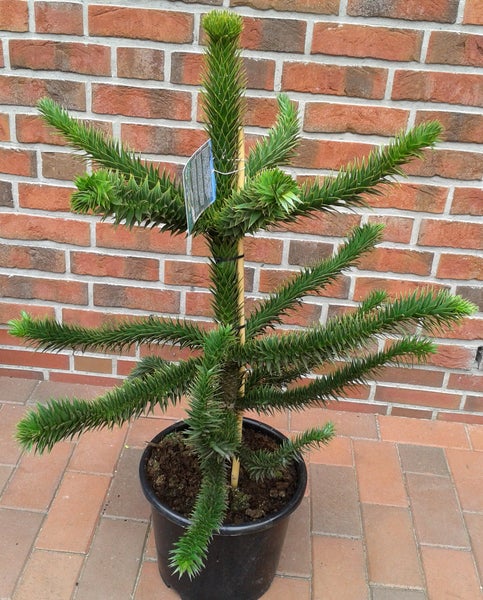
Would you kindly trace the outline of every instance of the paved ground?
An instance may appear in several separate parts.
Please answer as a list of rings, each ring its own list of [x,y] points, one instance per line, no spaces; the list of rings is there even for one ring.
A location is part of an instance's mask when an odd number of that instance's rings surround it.
[[[336,411],[320,410],[321,421],[332,419],[339,434],[330,446],[310,455],[310,483],[307,495],[292,521],[276,580],[264,600],[473,600],[482,599],[483,563],[483,426]],[[0,377],[0,600],[174,600],[178,597],[163,585],[157,572],[147,504],[140,491],[137,478],[138,461],[145,442],[183,413],[179,409],[162,418],[158,416],[143,418],[118,431],[88,433],[80,441],[59,444],[49,456],[22,455],[12,436],[15,423],[31,403],[44,401],[50,396],[75,395],[92,398],[101,388]],[[303,414],[278,417],[270,422],[283,431],[297,431],[307,426]]]

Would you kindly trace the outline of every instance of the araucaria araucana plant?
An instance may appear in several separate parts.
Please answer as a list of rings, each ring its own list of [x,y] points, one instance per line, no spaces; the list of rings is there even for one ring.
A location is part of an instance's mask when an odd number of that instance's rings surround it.
[[[381,225],[367,224],[356,228],[333,255],[299,271],[275,292],[260,300],[245,321],[243,297],[243,237],[308,216],[322,218],[323,212],[364,205],[364,196],[381,193],[408,160],[421,157],[423,148],[434,146],[442,129],[436,121],[421,124],[332,176],[301,185],[285,171],[300,142],[297,108],[284,93],[278,96],[279,113],[273,128],[243,158],[243,136],[245,79],[239,48],[242,18],[227,11],[214,11],[202,19],[207,41],[202,97],[205,128],[212,145],[217,199],[196,221],[191,235],[204,237],[209,245],[212,304],[214,326],[209,330],[193,322],[152,316],[97,328],[75,326],[48,319],[35,319],[26,314],[10,323],[10,332],[46,350],[103,351],[118,352],[137,344],[173,344],[193,351],[193,357],[176,364],[151,356],[142,359],[124,384],[91,402],[78,399],[55,399],[30,411],[18,424],[17,438],[23,447],[41,452],[84,431],[120,425],[158,407],[163,410],[187,396],[187,441],[199,459],[202,481],[189,528],[172,551],[172,567],[181,574],[195,575],[201,570],[212,535],[224,521],[229,485],[236,485],[236,473],[230,481],[230,466],[240,464],[254,479],[275,475],[295,456],[313,446],[325,443],[333,436],[332,424],[310,429],[282,445],[277,451],[249,451],[241,445],[241,417],[246,410],[266,414],[287,410],[300,411],[339,398],[348,387],[375,377],[382,366],[423,361],[436,347],[424,334],[452,324],[474,311],[472,304],[447,292],[420,291],[390,301],[384,292],[372,292],[356,309],[309,328],[287,332],[275,331],[285,316],[298,307],[305,296],[319,292],[373,248],[381,238]],[[71,118],[63,108],[47,98],[38,103],[43,118],[95,164],[93,172],[78,178],[71,203],[74,211],[99,215],[121,225],[154,227],[178,235],[186,235],[187,223],[183,185],[158,170],[91,127]],[[306,377],[323,365],[331,365],[322,376]],[[309,383],[294,386],[299,379]],[[388,338],[385,344],[373,342]]]

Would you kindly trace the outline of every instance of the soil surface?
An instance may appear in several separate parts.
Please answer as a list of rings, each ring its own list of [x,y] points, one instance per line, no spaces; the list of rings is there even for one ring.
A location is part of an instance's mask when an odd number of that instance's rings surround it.
[[[156,494],[163,504],[188,519],[192,512],[201,481],[201,475],[196,456],[184,441],[183,434],[178,432],[164,438],[159,445],[153,446],[152,452],[147,464],[147,474]],[[225,525],[241,524],[255,521],[281,510],[293,496],[298,480],[296,469],[294,465],[287,467],[278,478],[265,479],[257,482],[249,478],[242,465],[240,471],[239,486],[237,490],[230,489],[228,509],[224,522]],[[261,432],[246,427],[243,432],[243,443],[253,450],[262,449],[274,450],[277,446],[277,441]]]

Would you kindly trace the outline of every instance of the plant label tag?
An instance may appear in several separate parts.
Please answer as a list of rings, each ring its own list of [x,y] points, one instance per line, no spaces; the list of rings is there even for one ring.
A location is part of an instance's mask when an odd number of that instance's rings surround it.
[[[192,232],[195,222],[200,216],[210,205],[214,203],[216,196],[216,184],[211,140],[208,140],[190,157],[185,166],[182,173],[185,201],[188,235]]]

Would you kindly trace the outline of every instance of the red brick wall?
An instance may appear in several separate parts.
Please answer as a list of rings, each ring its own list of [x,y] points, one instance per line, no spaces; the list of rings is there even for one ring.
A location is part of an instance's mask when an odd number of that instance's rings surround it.
[[[75,114],[89,119],[175,173],[205,138],[198,117],[201,15],[214,7],[231,7],[244,16],[243,50],[249,84],[246,137],[251,141],[274,121],[276,91],[287,91],[299,106],[303,121],[303,142],[293,170],[300,176],[326,175],[403,129],[428,118],[438,118],[446,128],[445,140],[422,161],[408,166],[408,179],[382,197],[372,200],[373,209],[304,221],[290,228],[247,240],[247,290],[251,301],[272,290],[283,277],[307,262],[331,253],[352,226],[368,220],[386,223],[385,238],[378,249],[322,295],[310,297],[287,324],[301,326],[323,320],[355,302],[376,286],[395,293],[427,285],[452,290],[482,305],[482,191],[483,157],[480,144],[483,138],[482,0],[213,0],[183,2],[126,0],[116,3],[0,0],[0,321],[3,325],[22,310],[89,325],[103,323],[111,313],[117,318],[155,313],[204,320],[210,318],[206,250],[199,240],[175,238],[154,231],[113,229],[107,223],[68,212],[72,177],[84,169],[81,161],[41,124],[34,103],[46,94],[60,101]],[[477,347],[483,344],[483,320],[480,313],[438,340],[439,350],[429,365],[412,369],[387,368],[380,380],[354,390],[343,406],[357,410],[483,422],[482,377],[474,359]],[[0,325],[0,374],[108,384],[126,375],[143,349],[122,357],[37,353],[13,340]],[[162,355],[177,358],[179,352],[164,348]]]

